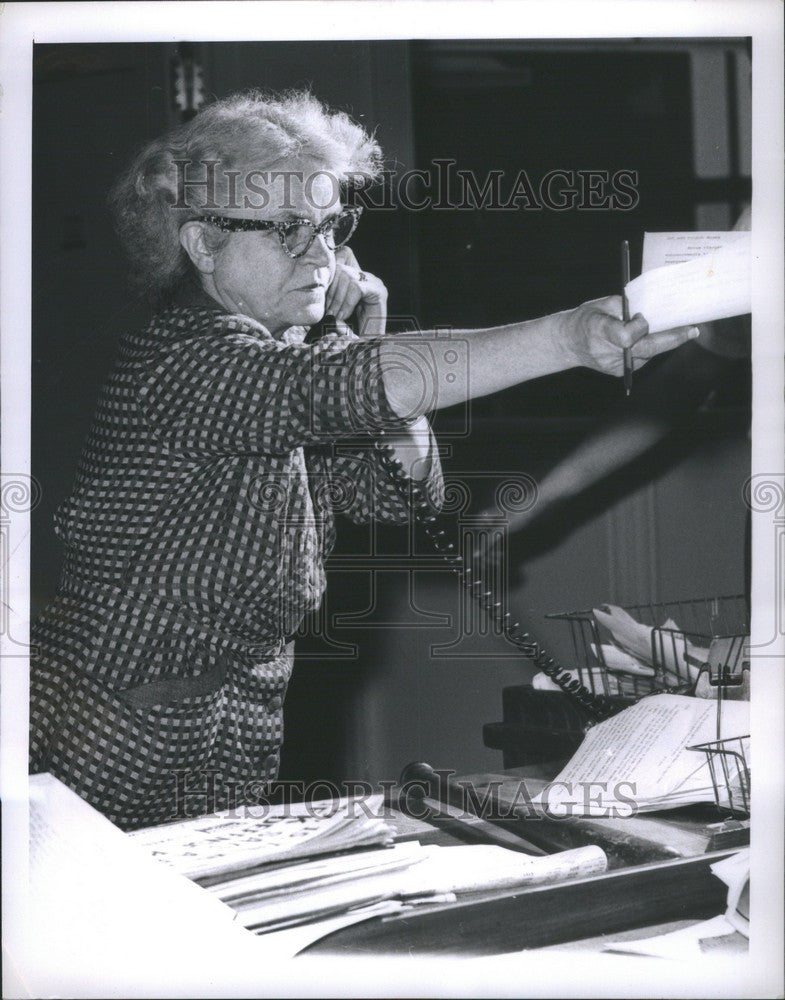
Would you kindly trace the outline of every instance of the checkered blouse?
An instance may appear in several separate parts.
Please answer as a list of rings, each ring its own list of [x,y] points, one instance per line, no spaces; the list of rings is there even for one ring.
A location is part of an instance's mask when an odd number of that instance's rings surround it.
[[[385,399],[377,341],[331,334],[314,346],[274,338],[261,326],[245,316],[227,315],[205,297],[195,304],[173,308],[157,316],[146,330],[124,338],[118,363],[102,393],[71,495],[56,514],[56,529],[66,548],[59,594],[34,625],[31,688],[31,771],[50,771],[121,826],[131,828],[254,799],[277,773],[283,731],[282,704],[292,665],[290,636],[320,600],[325,585],[324,559],[333,546],[335,509],[358,521],[404,522],[408,511],[367,445],[367,435],[403,426]],[[424,490],[434,507],[440,503],[441,473],[433,447],[431,471]]]

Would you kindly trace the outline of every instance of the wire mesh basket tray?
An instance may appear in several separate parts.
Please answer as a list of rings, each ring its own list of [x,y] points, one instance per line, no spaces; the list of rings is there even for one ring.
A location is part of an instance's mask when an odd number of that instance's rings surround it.
[[[751,791],[750,770],[748,762],[749,745],[750,737],[746,736],[714,740],[688,747],[689,750],[705,753],[712,781],[716,805],[723,812],[727,811],[734,816],[748,816],[750,812],[750,795]]]
[[[717,739],[687,747],[706,756],[716,804],[721,812],[737,817],[749,815],[750,801],[749,736],[722,738],[722,707],[725,700],[749,700],[750,671],[747,650],[749,639],[747,599],[738,595],[624,606],[622,610],[650,630],[646,655],[642,655],[638,673],[626,672],[635,669],[635,658],[627,657],[626,670],[619,666],[618,647],[609,628],[597,620],[593,610],[553,613],[545,617],[569,623],[574,655],[574,673],[593,695],[622,698],[632,703],[649,694],[671,692],[713,699],[717,701]]]
[[[609,630],[597,621],[592,610],[552,613],[546,618],[569,622],[574,654],[574,669],[582,683],[595,695],[627,697],[632,701],[656,691],[674,691],[711,697],[719,686],[726,688],[726,696],[742,696],[742,689],[749,684],[748,667],[745,651],[749,633],[747,602],[742,595],[734,595],[624,606],[623,610],[641,624],[650,628],[649,670],[632,674],[615,669],[607,660],[615,645]]]

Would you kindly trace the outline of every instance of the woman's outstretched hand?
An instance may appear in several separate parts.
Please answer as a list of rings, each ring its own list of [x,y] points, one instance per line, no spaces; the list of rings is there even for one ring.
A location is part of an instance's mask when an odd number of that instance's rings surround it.
[[[688,340],[699,337],[698,327],[682,327],[649,335],[647,321],[639,314],[626,323],[622,322],[622,305],[620,296],[610,296],[588,302],[561,315],[568,346],[575,354],[576,364],[608,374],[618,376],[623,374],[623,348],[632,347],[633,368],[638,369],[654,356],[676,348]]]

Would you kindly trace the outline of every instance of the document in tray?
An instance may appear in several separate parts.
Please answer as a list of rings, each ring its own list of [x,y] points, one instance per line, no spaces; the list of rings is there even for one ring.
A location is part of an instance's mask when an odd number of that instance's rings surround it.
[[[649,697],[590,729],[577,752],[566,766],[535,800],[552,815],[595,816],[631,816],[637,812],[654,811],[714,800],[714,787],[706,755],[687,748],[717,738],[717,704],[713,702],[678,695],[662,694]],[[724,702],[722,709],[722,738],[747,737],[749,730],[749,702]]]
[[[203,879],[268,863],[320,855],[360,847],[392,843],[392,831],[381,817],[383,812],[383,796],[373,796],[361,803],[346,798],[277,806],[250,806],[189,820],[134,831],[128,834],[158,858],[182,874],[194,879]]]
[[[744,314],[751,312],[750,233],[743,231],[728,232],[646,233],[644,239],[642,274],[626,286],[630,315],[640,313],[647,319],[651,333],[686,325],[694,325]]]

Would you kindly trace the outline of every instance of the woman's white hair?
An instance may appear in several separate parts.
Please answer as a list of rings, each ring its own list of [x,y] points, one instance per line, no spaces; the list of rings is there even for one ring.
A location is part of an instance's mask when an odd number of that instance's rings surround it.
[[[338,185],[370,181],[381,173],[383,154],[375,138],[345,113],[329,109],[308,91],[271,93],[251,89],[211,103],[188,122],[146,146],[113,186],[109,199],[118,234],[131,261],[133,283],[157,302],[167,299],[190,272],[190,260],[178,241],[180,227],[205,209],[220,211],[221,207],[243,198],[237,175],[248,170],[266,171],[278,162],[309,158],[325,169]]]

